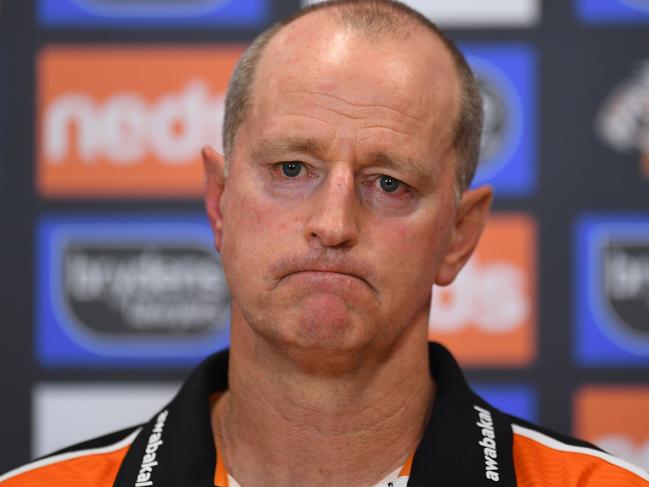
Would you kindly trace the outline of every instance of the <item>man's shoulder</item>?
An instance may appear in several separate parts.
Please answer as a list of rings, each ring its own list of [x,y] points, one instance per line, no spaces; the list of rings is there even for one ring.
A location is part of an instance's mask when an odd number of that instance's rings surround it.
[[[0,487],[38,487],[42,486],[55,487],[79,487],[83,486],[112,487],[123,459],[130,446],[141,429],[138,427],[132,427],[77,444],[43,457],[0,476]]]
[[[605,452],[594,445],[577,439],[556,433],[515,417],[510,417],[513,436],[513,453],[517,484],[521,487],[576,487],[584,485],[591,487],[649,487],[649,473],[641,468]]]

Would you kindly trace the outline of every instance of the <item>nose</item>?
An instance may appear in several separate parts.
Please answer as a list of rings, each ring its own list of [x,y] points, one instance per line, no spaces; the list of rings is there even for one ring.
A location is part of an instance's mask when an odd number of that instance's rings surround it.
[[[332,169],[323,184],[313,196],[311,210],[305,227],[306,239],[310,244],[318,242],[322,247],[335,248],[348,248],[356,244],[358,237],[358,204],[353,173],[349,169],[341,167]]]

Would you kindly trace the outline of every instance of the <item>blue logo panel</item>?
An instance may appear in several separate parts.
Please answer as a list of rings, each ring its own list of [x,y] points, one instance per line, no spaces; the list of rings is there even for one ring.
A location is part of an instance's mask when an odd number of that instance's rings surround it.
[[[576,294],[574,347],[577,360],[581,365],[602,366],[649,365],[649,214],[620,215],[586,215],[579,220],[576,227],[575,250],[575,278]]]
[[[649,22],[649,1],[645,0],[575,0],[575,8],[578,16],[584,23],[600,24],[613,23],[632,24],[636,24]]]
[[[229,295],[218,256],[213,247],[211,230],[204,217],[195,215],[80,216],[53,215],[41,219],[37,232],[37,269],[36,350],[37,360],[46,367],[75,366],[191,366],[208,354],[229,346]]]
[[[538,418],[536,391],[530,386],[518,384],[497,385],[493,384],[472,384],[473,390],[480,396],[493,406],[504,412],[532,422],[536,422]]]
[[[494,186],[496,197],[514,197],[527,196],[534,191],[536,184],[537,130],[537,67],[536,52],[526,44],[473,44],[462,46],[468,61],[477,77],[482,94],[485,113],[485,122],[481,146],[481,158],[474,181],[475,185],[486,183]]]
[[[266,21],[269,11],[268,0],[249,0],[243,1],[227,0],[51,0],[38,0],[38,18],[42,25],[54,27],[163,27],[217,26],[231,28],[241,27],[246,28],[259,26]]]

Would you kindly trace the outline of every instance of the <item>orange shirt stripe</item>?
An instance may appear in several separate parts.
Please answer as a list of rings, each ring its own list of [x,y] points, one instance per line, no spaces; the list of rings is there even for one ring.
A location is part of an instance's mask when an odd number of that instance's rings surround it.
[[[227,471],[225,467],[221,453],[217,446],[217,463],[215,471],[214,480],[214,487],[229,487],[228,476]]]
[[[412,454],[403,466],[399,473],[399,477],[409,477],[411,472],[412,464],[414,458],[414,454]]]
[[[0,477],[0,486],[5,487],[40,487],[44,485],[51,487],[112,487],[123,459],[127,452],[132,442],[141,429],[138,429],[122,440],[109,446],[84,450],[68,452],[39,460],[9,472]]]
[[[638,467],[598,450],[564,443],[542,433],[516,425],[512,425],[514,433],[513,453],[517,484],[521,487],[606,487],[632,487],[649,486],[649,474]]]

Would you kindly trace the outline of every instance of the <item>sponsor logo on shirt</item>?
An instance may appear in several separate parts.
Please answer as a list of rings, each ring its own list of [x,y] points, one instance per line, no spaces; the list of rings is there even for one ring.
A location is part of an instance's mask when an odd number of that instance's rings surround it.
[[[269,6],[267,0],[247,0],[243,1],[227,0],[39,0],[37,6],[39,22],[47,26],[74,27],[92,26],[121,27],[150,26],[162,26],[173,28],[202,25],[207,26],[252,27],[261,24],[268,16]]]
[[[42,362],[49,365],[88,363],[98,364],[164,362],[192,362],[228,343],[229,295],[218,255],[213,249],[211,231],[204,218],[195,216],[160,216],[130,215],[126,217],[48,217],[39,226],[38,354]]]
[[[609,23],[626,23],[628,24],[649,22],[649,2],[646,0],[575,0],[575,7],[577,15],[583,22],[588,23],[602,24]]]
[[[643,468],[649,470],[649,422],[647,422],[647,411],[649,411],[649,386],[632,386],[610,385],[608,386],[587,386],[578,391],[575,397],[574,411],[575,417],[574,422],[576,435],[594,443],[608,452]]]
[[[600,364],[649,363],[649,262],[649,217],[640,215],[583,216],[577,227],[576,255],[577,269],[577,337],[576,347],[580,361],[587,364]]]
[[[499,482],[497,446],[492,414],[487,410],[474,404],[474,408],[478,413],[479,420],[476,424],[480,429],[480,433],[482,438],[477,444],[484,449],[485,473],[486,478],[495,482]]]
[[[596,130],[601,140],[610,147],[623,153],[634,154],[639,154],[641,169],[645,177],[649,180],[649,60],[646,60],[635,73],[615,88],[601,106],[596,122]]]
[[[168,415],[168,411],[164,409],[157,417],[151,434],[149,437],[143,458],[135,484],[135,487],[149,487],[154,485],[152,480],[153,469],[158,465],[157,456],[158,450],[163,443],[162,437],[163,431]]]
[[[536,224],[532,218],[523,214],[496,214],[488,223],[474,255],[453,283],[447,287],[434,287],[429,326],[429,338],[447,344],[464,366],[526,365],[535,357],[536,337]]]
[[[63,196],[105,197],[136,196],[195,197],[202,193],[202,171],[199,151],[202,145],[209,144],[220,147],[224,97],[228,79],[242,47],[50,47],[40,53],[38,61],[38,141],[37,186],[42,195]]]

